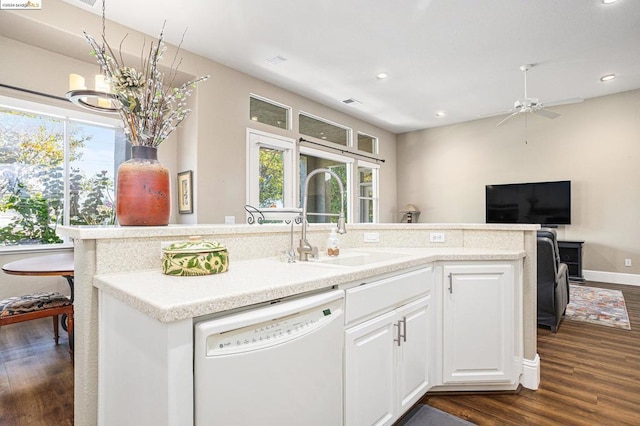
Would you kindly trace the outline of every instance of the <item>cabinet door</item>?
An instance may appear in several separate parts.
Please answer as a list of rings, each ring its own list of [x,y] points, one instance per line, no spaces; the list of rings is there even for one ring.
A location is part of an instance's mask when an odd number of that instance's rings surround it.
[[[397,334],[395,310],[349,329],[345,333],[345,425],[354,426],[386,425],[392,423],[394,419],[394,406],[396,382],[394,338]]]
[[[430,377],[429,370],[431,349],[429,349],[431,321],[431,297],[430,295],[397,309],[397,317],[401,324],[400,333],[404,336],[401,340],[401,345],[396,347],[398,351],[398,393],[399,408],[398,413],[403,413],[419,400],[427,391],[430,386]]]
[[[514,367],[514,271],[511,265],[445,265],[443,269],[443,379],[443,383],[491,383],[512,382]]]

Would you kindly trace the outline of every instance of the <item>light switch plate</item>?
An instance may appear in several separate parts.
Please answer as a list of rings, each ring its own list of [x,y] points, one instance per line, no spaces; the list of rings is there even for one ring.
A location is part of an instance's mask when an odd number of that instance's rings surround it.
[[[369,243],[375,242],[380,242],[379,233],[375,232],[365,232],[364,235],[364,242],[371,242]]]

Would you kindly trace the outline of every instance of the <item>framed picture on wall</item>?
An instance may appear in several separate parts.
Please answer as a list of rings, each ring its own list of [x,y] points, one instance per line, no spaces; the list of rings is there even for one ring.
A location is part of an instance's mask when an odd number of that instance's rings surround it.
[[[192,178],[192,171],[191,170],[178,173],[178,212],[181,214],[186,214],[193,213],[193,201]]]

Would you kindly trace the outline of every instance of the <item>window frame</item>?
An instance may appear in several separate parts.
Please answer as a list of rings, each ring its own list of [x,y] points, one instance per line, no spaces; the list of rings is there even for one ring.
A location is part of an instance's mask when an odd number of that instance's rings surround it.
[[[121,119],[101,115],[88,113],[71,108],[2,95],[0,95],[0,107],[6,109],[40,116],[61,121],[63,130],[63,143],[64,191],[65,195],[63,205],[64,216],[61,226],[68,226],[70,222],[70,170],[69,147],[70,138],[69,131],[70,124],[74,123],[111,128],[122,128]],[[71,242],[67,237],[63,237],[63,242],[59,244],[32,244],[4,246],[0,245],[0,254],[7,254],[23,252],[46,252],[69,248],[73,246]]]
[[[247,167],[246,176],[247,180],[246,189],[246,204],[253,206],[258,208],[260,199],[259,188],[259,156],[260,148],[264,147],[277,150],[282,151],[284,156],[283,161],[284,168],[283,173],[284,182],[283,186],[284,192],[284,207],[291,207],[295,205],[295,191],[291,182],[295,177],[297,156],[295,139],[249,128],[248,127],[246,132],[247,154]]]
[[[307,155],[339,162],[346,164],[346,171],[347,181],[344,187],[347,213],[346,218],[346,223],[354,223],[354,210],[352,190],[354,186],[354,166],[356,159],[352,157],[333,153],[313,148],[302,146],[300,146],[297,161],[299,165],[299,161],[300,155]],[[304,181],[298,182],[298,191],[299,193],[303,191],[302,185],[304,185]],[[298,205],[302,204],[303,200],[298,200]],[[314,225],[312,222],[310,225]]]
[[[380,166],[378,163],[374,163],[362,160],[357,160],[354,166],[356,175],[358,178],[356,184],[358,189],[355,195],[356,203],[358,210],[357,215],[358,223],[379,223],[379,180]],[[359,169],[362,168],[368,168],[372,170],[372,187],[373,197],[364,197],[360,196],[360,188],[362,184],[359,180]],[[360,200],[373,200],[373,222],[360,222],[359,220],[361,216],[360,207]]]

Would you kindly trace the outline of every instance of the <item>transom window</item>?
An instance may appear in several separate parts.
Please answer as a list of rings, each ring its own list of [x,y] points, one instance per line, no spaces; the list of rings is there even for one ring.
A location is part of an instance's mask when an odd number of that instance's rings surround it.
[[[304,135],[345,146],[349,146],[351,137],[351,129],[339,125],[310,115],[305,113],[299,113],[299,132]]]
[[[358,150],[374,154],[378,154],[378,139],[375,137],[359,132],[357,134],[357,148]]]
[[[290,125],[291,108],[286,106],[255,95],[251,95],[250,98],[249,118],[253,121],[262,123],[282,129],[290,129]]]

